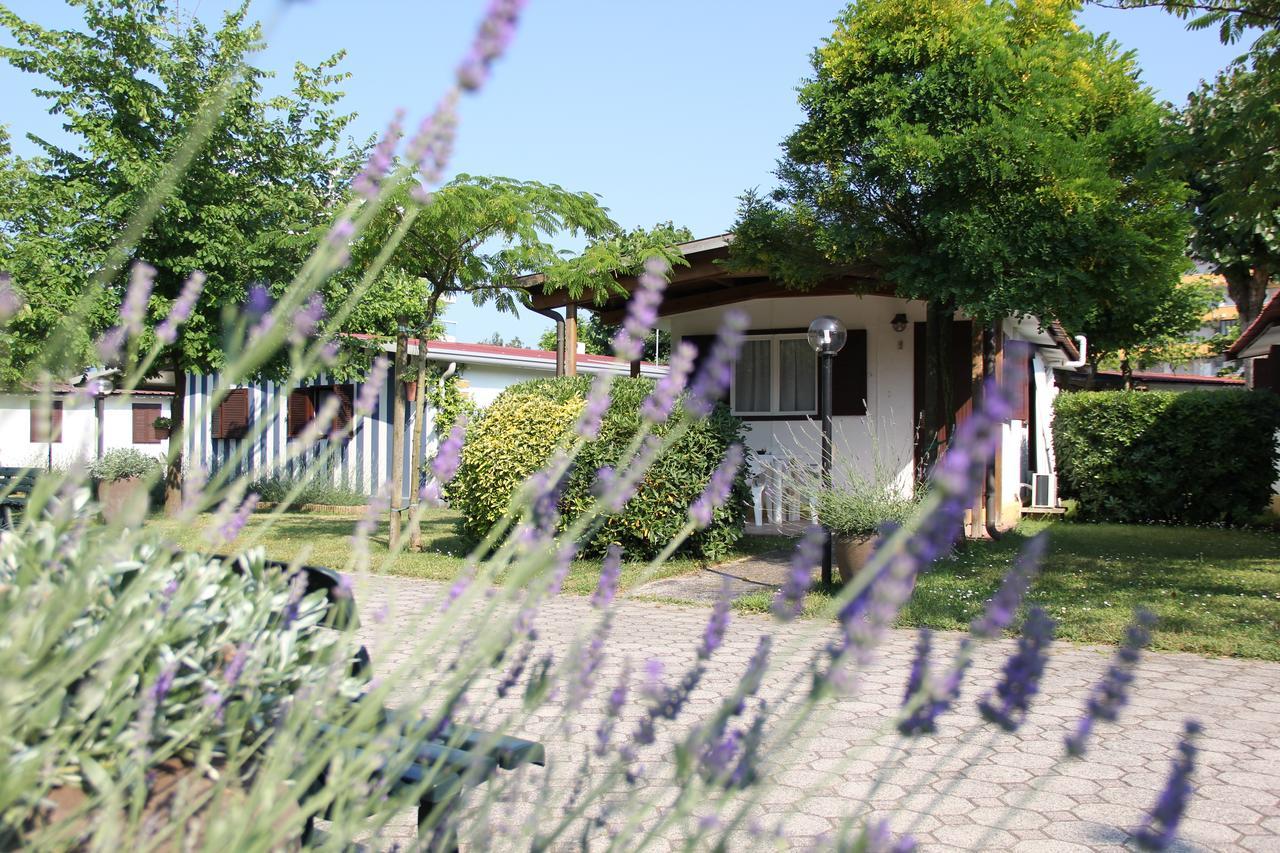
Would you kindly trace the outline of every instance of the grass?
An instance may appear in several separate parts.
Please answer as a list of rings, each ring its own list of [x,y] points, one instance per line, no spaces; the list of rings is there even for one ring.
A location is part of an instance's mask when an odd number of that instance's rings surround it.
[[[923,576],[901,617],[900,626],[964,631],[994,592],[1020,546],[1030,534],[1049,527],[1049,552],[1042,572],[1030,591],[1029,601],[1044,607],[1058,623],[1057,637],[1080,642],[1114,644],[1120,641],[1135,606],[1145,605],[1160,617],[1151,645],[1154,649],[1280,661],[1280,535],[1270,531],[1160,526],[1028,522],[998,542],[973,542]],[[738,610],[767,612],[771,599],[768,593],[756,593],[736,601]],[[816,590],[809,598],[807,613],[817,613],[831,596],[831,590]]]
[[[268,558],[286,561],[300,557],[308,563],[342,570],[346,567],[351,551],[350,540],[356,521],[353,517],[285,513],[267,529],[265,515],[253,516],[234,546],[241,550],[252,544],[265,545]],[[427,510],[422,521],[424,550],[420,552],[403,552],[388,561],[388,529],[384,522],[371,538],[371,563],[374,570],[396,575],[438,581],[451,581],[461,570],[469,543],[457,532],[458,513],[445,509]],[[202,550],[210,547],[204,536],[204,525],[182,528],[167,519],[158,517],[149,522],[149,529],[185,550]],[[563,589],[570,594],[588,595],[596,588],[600,570],[600,561],[587,559],[573,561]],[[721,559],[726,561],[786,546],[790,540],[779,537],[744,537],[731,553]],[[711,562],[693,557],[676,557],[660,567],[653,580],[698,571]],[[625,590],[635,586],[647,564],[640,562],[624,562],[619,588]]]

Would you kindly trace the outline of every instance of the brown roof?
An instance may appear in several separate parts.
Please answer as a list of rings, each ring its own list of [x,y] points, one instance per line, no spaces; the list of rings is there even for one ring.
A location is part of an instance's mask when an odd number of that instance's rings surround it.
[[[1228,359],[1237,359],[1244,350],[1259,336],[1280,319],[1280,293],[1276,293],[1269,301],[1266,306],[1230,347],[1225,351]]]

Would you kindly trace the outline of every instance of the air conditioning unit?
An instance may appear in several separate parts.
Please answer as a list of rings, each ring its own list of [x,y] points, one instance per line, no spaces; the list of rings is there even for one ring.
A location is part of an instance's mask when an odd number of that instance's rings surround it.
[[[1032,507],[1042,508],[1057,507],[1057,490],[1056,475],[1044,473],[1032,473]]]

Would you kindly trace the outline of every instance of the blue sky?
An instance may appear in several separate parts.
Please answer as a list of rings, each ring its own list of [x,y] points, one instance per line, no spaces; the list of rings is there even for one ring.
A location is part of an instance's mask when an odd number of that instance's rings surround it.
[[[779,142],[800,119],[794,88],[807,73],[809,52],[831,30],[830,21],[845,4],[839,0],[631,0],[530,0],[519,34],[482,95],[463,104],[454,170],[544,181],[598,193],[617,221],[628,227],[670,220],[702,236],[724,232],[733,222],[737,196],[748,187],[770,187]],[[410,124],[435,104],[486,5],[484,0],[319,0],[285,3],[258,0],[252,8],[269,25],[268,46],[256,64],[286,76],[296,60],[313,62],[340,49],[347,50],[346,108],[359,114],[354,126],[360,138],[380,131],[398,106],[408,110]],[[1158,10],[1111,10],[1091,5],[1080,14],[1080,23],[1094,32],[1108,32],[1124,47],[1136,52],[1144,81],[1163,98],[1180,104],[1201,78],[1212,76],[1243,49],[1219,45],[1215,31],[1187,32],[1179,20]],[[508,316],[467,304],[449,310],[450,331],[461,341],[481,340],[496,332],[531,343],[550,323],[536,315]],[[13,135],[56,132],[56,125],[30,91],[32,80],[4,65],[0,70],[5,122]],[[7,0],[15,13],[50,27],[72,26],[78,17],[58,0]],[[224,0],[182,0],[175,6],[209,20],[230,4]]]

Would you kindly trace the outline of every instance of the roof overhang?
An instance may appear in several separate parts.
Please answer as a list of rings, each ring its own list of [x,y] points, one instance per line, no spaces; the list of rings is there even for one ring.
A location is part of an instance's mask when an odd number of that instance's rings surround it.
[[[721,234],[676,245],[688,264],[673,266],[659,314],[664,317],[761,298],[839,295],[852,293],[893,295],[893,289],[884,282],[877,269],[870,264],[846,269],[805,291],[789,290],[762,272],[729,268],[726,264],[733,235]],[[604,323],[617,323],[624,318],[627,300],[638,284],[638,276],[624,276],[617,279],[621,291],[602,302],[571,298],[566,291],[541,292],[546,277],[531,274],[520,281],[530,292],[530,304],[537,311],[574,306],[594,310]]]

